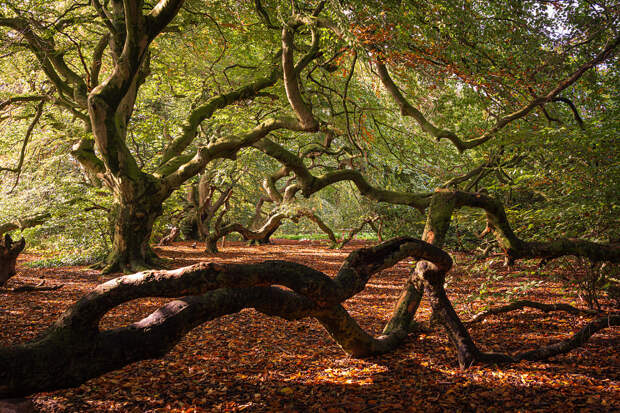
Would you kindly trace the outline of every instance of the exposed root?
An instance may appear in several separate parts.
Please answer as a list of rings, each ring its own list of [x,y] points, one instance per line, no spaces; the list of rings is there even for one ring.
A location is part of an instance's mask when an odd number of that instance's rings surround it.
[[[496,307],[479,313],[473,316],[469,323],[474,323],[479,322],[485,319],[489,316],[505,313],[526,308],[532,308],[540,310],[544,312],[558,311],[562,311],[574,314],[587,314],[589,315],[598,314],[598,311],[577,308],[565,303],[555,304],[547,304],[526,300],[519,300],[504,306]]]
[[[527,360],[529,361],[544,360],[554,356],[567,353],[583,345],[596,333],[608,327],[620,325],[620,315],[614,315],[600,318],[589,323],[578,332],[573,335],[570,339],[564,340],[547,346],[543,346],[537,349],[517,354],[514,360]]]
[[[59,284],[52,286],[45,286],[45,281],[41,281],[39,284],[33,285],[27,284],[21,285],[17,287],[6,289],[10,292],[15,293],[19,293],[35,291],[54,291],[62,288],[65,284]]]

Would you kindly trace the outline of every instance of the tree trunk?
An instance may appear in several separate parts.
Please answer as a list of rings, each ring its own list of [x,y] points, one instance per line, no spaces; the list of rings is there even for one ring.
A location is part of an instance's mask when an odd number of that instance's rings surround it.
[[[217,243],[221,236],[220,234],[213,234],[208,237],[205,241],[205,252],[209,253],[214,254],[218,253],[218,250]]]
[[[16,274],[15,267],[17,257],[25,247],[25,241],[23,238],[15,244],[9,235],[5,233],[5,237],[0,237],[0,286],[2,286],[12,277]]]
[[[114,209],[114,229],[112,250],[106,259],[103,273],[122,272],[128,273],[140,271],[158,266],[161,262],[150,246],[150,240],[155,220],[162,214],[162,204],[156,200],[144,199],[137,202],[117,204]]]
[[[279,226],[267,232],[263,238],[257,240],[258,244],[260,245],[264,245],[271,244],[271,242],[270,237],[276,232],[279,227]]]

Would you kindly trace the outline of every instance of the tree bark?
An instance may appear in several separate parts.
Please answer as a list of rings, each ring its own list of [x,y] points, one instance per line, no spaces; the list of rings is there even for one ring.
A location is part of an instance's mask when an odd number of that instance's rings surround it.
[[[17,258],[25,246],[25,241],[23,238],[15,244],[8,233],[4,237],[0,237],[0,287],[5,285],[8,280],[16,274],[15,266]]]
[[[159,266],[161,261],[150,246],[150,241],[153,225],[162,212],[162,204],[155,199],[146,198],[138,201],[119,203],[115,206],[113,215],[114,219],[114,226],[112,250],[105,261],[106,265],[102,273],[122,272],[129,273]]]
[[[191,329],[209,320],[247,308],[253,308],[265,314],[291,320],[316,317],[329,333],[348,354],[359,357],[390,351],[407,336],[408,330],[398,329],[376,338],[364,331],[340,304],[362,290],[372,275],[409,257],[430,259],[442,271],[447,271],[452,263],[450,257],[441,250],[415,239],[399,238],[373,247],[356,250],[349,255],[334,278],[300,264],[281,261],[269,261],[258,264],[200,264],[172,271],[149,271],[117,278],[100,285],[70,308],[48,329],[46,335],[30,343],[0,349],[0,398],[24,396],[36,392],[76,386],[89,379],[139,360],[162,357]],[[143,297],[182,297],[167,304],[138,322],[114,330],[99,331],[99,321],[110,310],[126,302]]]

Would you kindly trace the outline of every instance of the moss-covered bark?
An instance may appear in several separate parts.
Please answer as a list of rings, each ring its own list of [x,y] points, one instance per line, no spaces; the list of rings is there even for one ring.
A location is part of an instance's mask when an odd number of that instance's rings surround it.
[[[407,334],[408,330],[399,328],[377,338],[365,332],[340,304],[363,289],[372,275],[408,257],[431,259],[445,272],[450,268],[451,260],[444,252],[418,240],[401,238],[376,246],[355,251],[346,259],[335,279],[301,264],[279,261],[270,261],[258,264],[201,264],[172,271],[148,271],[114,279],[100,285],[64,313],[48,331],[45,336],[31,343],[0,349],[0,397],[22,396],[39,391],[75,386],[87,380],[135,361],[162,356],[191,329],[206,321],[247,308],[254,308],[266,314],[292,320],[308,317],[316,317],[347,353],[356,356],[366,356],[392,350]],[[145,318],[128,326],[106,331],[99,331],[99,321],[108,311],[128,301],[144,297],[183,297],[169,303]],[[284,285],[288,290],[273,286]]]

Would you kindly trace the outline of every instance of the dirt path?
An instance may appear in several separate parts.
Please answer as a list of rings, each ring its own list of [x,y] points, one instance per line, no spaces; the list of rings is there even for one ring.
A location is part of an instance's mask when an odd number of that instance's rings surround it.
[[[315,320],[292,322],[260,315],[251,309],[215,320],[195,329],[163,359],[140,362],[90,381],[76,389],[37,394],[33,399],[43,412],[119,412],[288,411],[347,412],[476,410],[569,411],[584,409],[591,411],[620,410],[620,328],[609,329],[596,336],[582,349],[544,363],[523,363],[507,368],[475,366],[465,372],[458,369],[455,353],[441,330],[409,340],[393,354],[364,360],[348,359]],[[37,269],[25,268],[22,262],[37,258],[26,254],[21,258],[18,275],[9,283],[37,283],[41,277],[51,283],[64,283],[65,287],[58,291],[11,294],[0,289],[0,345],[23,342],[34,338],[72,303],[99,283],[113,277],[100,277],[97,272],[78,267]],[[274,245],[254,247],[233,243],[216,256],[208,255],[184,242],[158,249],[161,255],[172,259],[171,268],[203,261],[232,262],[254,262],[270,259],[283,259],[305,264],[334,276],[345,257],[359,242],[340,251],[328,250],[320,242],[277,241]],[[472,328],[473,337],[487,350],[532,348],[537,345],[565,338],[587,321],[586,317],[523,311],[500,318],[494,317]],[[366,290],[344,304],[364,328],[378,333],[388,317],[401,284],[408,272],[408,264],[403,262],[371,279]],[[103,329],[123,325],[145,316],[167,300],[144,299],[123,305],[107,315],[102,322]],[[462,315],[468,307],[463,303],[466,296],[477,289],[483,280],[480,274],[468,274],[457,264],[447,290]],[[537,288],[527,292],[526,298],[547,302],[572,302],[560,285],[546,281]],[[502,288],[510,289],[518,285],[519,276],[503,282]],[[425,319],[430,313],[428,303],[424,301],[418,316]]]

